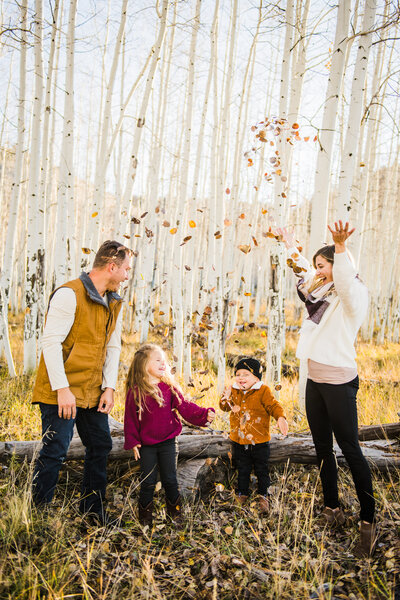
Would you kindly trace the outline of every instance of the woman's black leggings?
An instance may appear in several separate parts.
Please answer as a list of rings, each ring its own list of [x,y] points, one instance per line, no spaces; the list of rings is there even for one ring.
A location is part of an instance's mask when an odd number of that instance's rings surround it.
[[[339,506],[337,479],[337,465],[333,447],[333,433],[350,468],[361,508],[360,519],[369,522],[373,522],[375,509],[370,468],[361,450],[358,439],[358,426],[356,397],[359,385],[358,375],[355,379],[345,384],[337,384],[316,383],[308,378],[306,390],[306,411],[317,455],[324,497],[324,505],[334,509]]]

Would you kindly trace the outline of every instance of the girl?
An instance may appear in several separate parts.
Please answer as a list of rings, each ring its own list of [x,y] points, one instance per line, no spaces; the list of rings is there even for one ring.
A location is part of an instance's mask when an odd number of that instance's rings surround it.
[[[173,519],[180,515],[180,499],[176,471],[177,456],[178,452],[176,438],[181,433],[182,427],[177,411],[187,422],[200,427],[212,422],[215,415],[214,408],[206,409],[184,399],[180,389],[171,376],[164,352],[159,346],[152,344],[145,344],[135,353],[126,382],[126,396],[124,426],[125,440],[124,449],[133,449],[135,459],[140,460],[141,482],[139,501],[139,521],[144,525],[151,525],[153,513],[153,497],[159,471],[162,484],[166,493],[167,514]]]
[[[375,507],[370,469],[359,445],[356,397],[359,385],[355,355],[354,342],[358,331],[366,316],[368,303],[368,290],[358,277],[346,248],[346,241],[355,229],[349,230],[349,224],[338,221],[333,229],[328,226],[333,238],[333,245],[323,247],[314,254],[312,267],[299,253],[292,235],[285,230],[278,230],[288,250],[288,263],[299,278],[298,293],[306,308],[308,315],[302,326],[297,351],[298,358],[307,361],[308,373],[306,388],[306,411],[318,459],[325,506],[321,516],[322,522],[331,527],[344,524],[345,516],[339,504],[337,481],[337,466],[333,448],[333,433],[350,467],[360,505],[360,539],[355,551],[358,556],[368,556],[373,553],[376,542]]]

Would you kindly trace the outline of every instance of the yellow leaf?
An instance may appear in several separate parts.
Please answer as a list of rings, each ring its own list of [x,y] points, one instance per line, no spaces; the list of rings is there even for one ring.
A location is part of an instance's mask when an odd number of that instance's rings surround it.
[[[233,530],[232,526],[227,526],[225,529],[225,533],[229,535],[232,535],[233,534]]]
[[[245,291],[244,296],[250,297],[248,296],[251,296],[251,292],[246,292]]]
[[[227,219],[224,219],[224,225],[226,226],[230,226],[232,224],[231,220]]]
[[[170,233],[173,235],[177,233],[177,229],[176,227],[171,229],[170,228]]]
[[[251,246],[249,244],[245,244],[243,245],[239,245],[238,247],[242,252],[246,254],[250,252],[251,250]]]
[[[98,214],[98,212],[93,212],[91,216],[92,216],[92,218],[96,217]]]
[[[189,221],[189,225],[191,228],[195,228],[196,226],[196,225],[195,221],[191,220]]]
[[[90,254],[90,249],[85,247],[83,247],[82,250],[83,253],[86,254]]]

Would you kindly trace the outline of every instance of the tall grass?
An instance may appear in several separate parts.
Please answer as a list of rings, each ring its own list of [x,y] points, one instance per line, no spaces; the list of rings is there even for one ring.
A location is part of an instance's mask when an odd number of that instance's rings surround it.
[[[321,494],[316,467],[284,466],[271,468],[270,512],[266,518],[259,515],[255,496],[243,510],[237,506],[227,481],[222,492],[216,492],[206,504],[186,501],[184,525],[178,527],[166,521],[163,492],[156,494],[156,517],[153,529],[142,529],[137,520],[138,472],[127,463],[109,463],[108,508],[114,517],[123,518],[123,526],[107,530],[85,527],[77,511],[82,463],[69,463],[63,469],[54,502],[48,511],[40,511],[32,506],[30,497],[32,464],[11,460],[0,469],[0,598],[10,600],[48,600],[193,599],[197,600],[302,599],[394,600],[400,571],[400,497],[399,474],[374,474],[380,536],[377,552],[371,560],[355,560],[352,551],[358,536],[358,506],[349,470],[340,468],[341,500],[348,519],[345,528],[332,532],[320,528],[316,518],[321,508]],[[359,393],[360,424],[397,421],[399,408],[400,346],[360,344],[358,351],[362,384]],[[1,439],[32,439],[40,437],[40,422],[37,409],[29,404],[33,379],[20,374],[11,381],[4,370],[0,375]],[[202,358],[200,349],[194,352],[193,385],[185,389],[201,404],[217,406],[216,374]],[[293,431],[307,428],[307,424],[297,405],[297,380],[282,380],[281,400]],[[231,336],[228,353],[249,354],[265,351],[265,338],[257,327]],[[138,342],[132,338],[124,341],[114,417],[122,420],[124,376]],[[285,361],[294,362],[295,335],[288,332]],[[219,414],[213,427],[227,430],[227,419]],[[12,341],[15,355],[22,357],[21,345],[14,336]],[[153,334],[153,342],[168,344],[161,334]]]

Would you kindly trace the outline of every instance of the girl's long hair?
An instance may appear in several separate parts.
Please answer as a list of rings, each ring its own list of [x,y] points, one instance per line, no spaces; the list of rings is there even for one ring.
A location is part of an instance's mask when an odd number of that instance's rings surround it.
[[[133,358],[127,377],[125,387],[126,394],[132,389],[134,401],[138,408],[139,416],[140,420],[144,409],[146,407],[145,400],[146,396],[152,396],[161,408],[164,404],[164,398],[158,386],[150,381],[147,369],[147,364],[152,352],[157,351],[164,352],[160,346],[148,343],[142,346],[137,350]],[[171,387],[173,391],[183,394],[180,387],[175,381],[167,366],[166,374],[163,376],[162,381]]]
[[[325,245],[316,252],[313,257],[312,262],[315,269],[316,267],[316,261],[318,256],[320,256],[326,260],[333,265],[334,261],[335,249],[335,245]],[[314,276],[307,286],[307,292],[311,293],[323,285],[323,283],[318,277]],[[333,292],[333,289],[331,288],[330,292]]]

